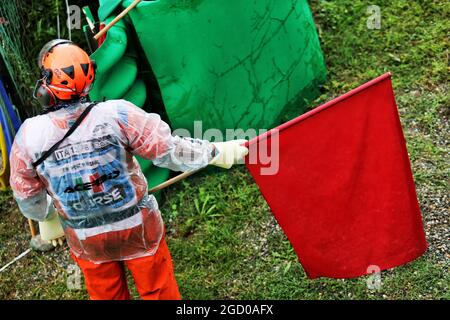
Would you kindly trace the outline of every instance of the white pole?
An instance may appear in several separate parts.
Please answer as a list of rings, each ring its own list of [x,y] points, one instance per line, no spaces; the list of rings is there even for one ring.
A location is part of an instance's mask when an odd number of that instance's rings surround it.
[[[72,28],[70,18],[69,5],[68,0],[65,0],[66,5],[67,17],[67,22],[69,35],[69,39],[71,42],[71,26]]]
[[[11,262],[8,263],[0,269],[0,272],[2,272],[12,264],[14,263],[26,255],[30,252],[31,252],[31,249],[30,248],[28,249],[24,252],[22,253],[11,261]]]

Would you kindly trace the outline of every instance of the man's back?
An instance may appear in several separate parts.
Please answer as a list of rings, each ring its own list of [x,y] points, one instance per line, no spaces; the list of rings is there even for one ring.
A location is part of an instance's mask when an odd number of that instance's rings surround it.
[[[120,105],[127,102],[121,101],[110,101],[97,104],[78,128],[37,169],[37,173],[46,186],[47,191],[55,200],[55,204],[59,212],[64,214],[68,218],[79,218],[97,215],[101,213],[119,211],[135,205],[145,195],[147,188],[147,182],[134,158],[126,149],[128,145],[127,137],[120,128]],[[89,104],[85,103],[56,111],[29,119],[25,122],[18,138],[21,142],[22,148],[31,159],[35,160],[46,150],[63,137],[67,130]],[[121,116],[126,116],[124,111]]]
[[[42,214],[49,202],[46,197],[48,193],[60,216],[67,240],[74,255],[98,262],[131,259],[154,254],[163,233],[163,224],[156,199],[147,193],[147,182],[134,156],[134,153],[152,161],[157,165],[179,171],[198,169],[207,165],[212,158],[213,147],[209,142],[172,136],[169,126],[156,114],[147,113],[125,100],[115,100],[97,104],[73,133],[43,162],[35,168],[31,164],[63,137],[88,104],[76,104],[27,120],[18,132],[11,154],[12,175],[10,181],[22,212],[31,219],[44,220]]]

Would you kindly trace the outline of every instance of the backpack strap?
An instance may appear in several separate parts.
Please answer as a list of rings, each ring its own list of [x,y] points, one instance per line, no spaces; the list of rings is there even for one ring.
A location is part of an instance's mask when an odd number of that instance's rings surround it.
[[[75,122],[70,128],[61,140],[60,140],[56,143],[49,149],[43,153],[39,159],[32,163],[33,167],[35,168],[38,166],[54,152],[59,146],[62,142],[72,134],[85,118],[91,110],[98,102],[97,102],[90,104],[82,113]]]

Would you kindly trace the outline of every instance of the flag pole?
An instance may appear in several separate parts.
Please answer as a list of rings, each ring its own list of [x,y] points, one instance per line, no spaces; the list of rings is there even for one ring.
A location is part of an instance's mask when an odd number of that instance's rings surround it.
[[[31,219],[28,219],[28,222],[32,238],[36,236],[37,234],[37,232],[33,222]]]
[[[109,23],[100,31],[94,36],[94,39],[97,40],[103,35],[113,26],[120,20],[130,11],[139,4],[142,0],[136,0],[132,3],[125,9],[115,18]]]
[[[157,192],[165,188],[174,184],[179,181],[184,179],[198,172],[203,169],[197,169],[199,170],[188,171],[178,175],[175,177],[164,182],[153,188],[148,191],[149,194],[152,194]]]

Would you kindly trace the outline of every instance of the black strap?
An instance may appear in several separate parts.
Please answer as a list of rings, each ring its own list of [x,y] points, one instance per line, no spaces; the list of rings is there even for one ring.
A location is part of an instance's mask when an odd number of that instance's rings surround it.
[[[48,150],[43,153],[39,159],[32,163],[33,167],[37,167],[54,152],[64,140],[70,136],[76,129],[88,114],[91,110],[98,102],[96,102],[89,105],[70,128],[63,138],[56,143]]]

